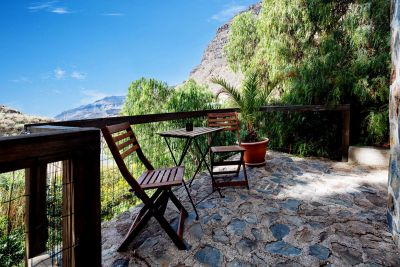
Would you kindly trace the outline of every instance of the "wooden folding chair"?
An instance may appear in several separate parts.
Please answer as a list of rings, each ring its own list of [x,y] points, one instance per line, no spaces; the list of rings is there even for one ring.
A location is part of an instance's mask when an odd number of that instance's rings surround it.
[[[249,190],[246,168],[243,158],[246,150],[240,146],[241,141],[240,138],[238,118],[236,112],[232,112],[228,113],[212,113],[208,114],[208,127],[223,127],[225,131],[235,132],[236,134],[238,144],[225,146],[213,146],[210,148],[211,166],[211,175],[214,181],[213,185],[213,189],[228,186],[245,186]],[[219,175],[234,174],[239,177],[240,167],[243,166],[244,180],[226,181],[221,177],[215,177]],[[215,156],[222,153],[239,153],[240,155],[239,160],[216,160]],[[223,166],[233,166],[238,165],[237,170],[219,171],[214,170],[214,167]]]
[[[122,175],[131,187],[130,191],[143,201],[144,206],[136,217],[118,250],[123,252],[129,244],[139,233],[150,219],[153,216],[179,249],[187,249],[183,241],[183,227],[184,221],[188,215],[187,211],[171,190],[174,186],[184,185],[194,209],[198,219],[197,211],[183,179],[184,167],[179,166],[171,168],[155,169],[144,155],[132,129],[129,123],[122,123],[117,125],[107,126],[101,130],[106,141]],[[147,169],[140,177],[136,180],[128,169],[123,159],[136,152],[138,157]],[[178,227],[177,232],[173,229],[164,216],[168,201],[171,200],[180,212]],[[149,189],[157,189],[150,198],[145,191]]]

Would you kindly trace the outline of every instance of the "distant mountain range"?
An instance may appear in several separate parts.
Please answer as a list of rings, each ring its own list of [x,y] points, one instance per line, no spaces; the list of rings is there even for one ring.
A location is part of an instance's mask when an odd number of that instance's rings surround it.
[[[55,120],[70,120],[87,119],[104,117],[108,117],[117,116],[120,114],[125,98],[125,96],[110,96],[102,99],[98,100],[93,103],[85,105],[80,106],[80,107],[65,111],[55,116]]]

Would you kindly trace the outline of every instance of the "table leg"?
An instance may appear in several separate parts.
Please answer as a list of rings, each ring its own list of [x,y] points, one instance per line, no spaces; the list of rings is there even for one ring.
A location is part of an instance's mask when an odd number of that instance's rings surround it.
[[[171,155],[173,159],[176,166],[180,166],[181,165],[186,154],[190,146],[192,138],[187,139],[183,150],[179,160],[179,162],[177,162],[171,147],[169,141],[168,143],[168,138],[164,137],[164,139],[167,145]]]

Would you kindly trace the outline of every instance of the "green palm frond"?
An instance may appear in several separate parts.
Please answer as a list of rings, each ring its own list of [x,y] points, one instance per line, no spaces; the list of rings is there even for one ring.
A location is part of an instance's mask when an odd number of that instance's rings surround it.
[[[243,105],[242,97],[238,89],[234,87],[225,80],[221,78],[212,78],[211,81],[212,83],[217,84],[221,86],[221,90],[218,92],[217,93],[216,97],[218,97],[222,94],[224,93],[228,95],[235,103],[239,108]]]
[[[260,88],[259,81],[258,77],[256,73],[250,73],[247,77],[243,82],[241,89],[236,88],[231,85],[225,80],[221,78],[212,78],[211,81],[216,84],[220,85],[223,88],[218,92],[217,97],[222,93],[226,93],[234,102],[241,111],[241,115],[246,125],[248,133],[249,134],[254,132],[254,124],[257,119],[257,115],[261,106],[265,104],[268,96],[271,91],[266,88]]]

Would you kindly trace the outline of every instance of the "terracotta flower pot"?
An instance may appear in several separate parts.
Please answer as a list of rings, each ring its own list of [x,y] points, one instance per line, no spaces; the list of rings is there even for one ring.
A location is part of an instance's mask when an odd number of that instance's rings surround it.
[[[256,166],[265,164],[265,157],[269,140],[267,137],[265,140],[259,142],[245,143],[241,142],[241,146],[246,149],[245,153],[244,154],[244,160],[247,166],[248,165]]]

